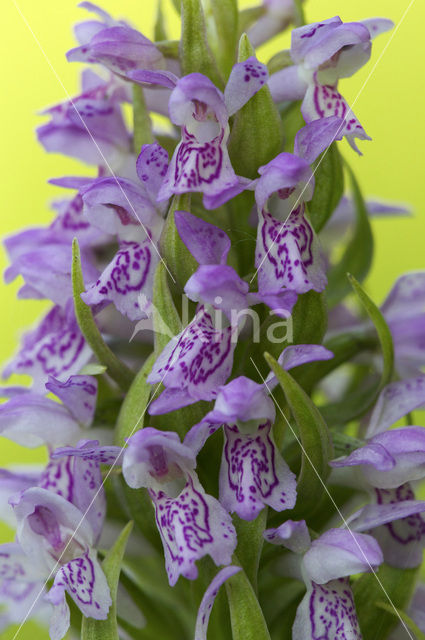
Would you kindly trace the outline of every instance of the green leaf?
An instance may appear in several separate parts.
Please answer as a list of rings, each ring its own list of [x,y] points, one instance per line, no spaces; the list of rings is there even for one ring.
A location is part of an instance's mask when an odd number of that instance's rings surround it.
[[[229,603],[233,640],[270,640],[270,634],[260,605],[258,601],[253,588],[245,572],[242,570],[227,580],[226,585],[226,590]]]
[[[425,633],[422,632],[417,625],[408,614],[403,611],[399,609],[395,609],[388,603],[378,602],[376,606],[381,609],[397,617],[398,621],[402,621],[408,630],[412,632],[417,640],[425,640]]]
[[[129,522],[123,530],[115,543],[106,555],[102,563],[102,568],[106,577],[111,593],[112,603],[106,620],[96,620],[92,618],[83,618],[82,623],[81,636],[81,640],[119,640],[118,628],[116,619],[117,605],[116,601],[121,565],[124,555],[126,545],[133,526],[133,522]]]
[[[351,273],[358,280],[362,282],[368,273],[372,262],[373,248],[373,238],[369,219],[365,203],[358,184],[352,171],[347,167],[350,178],[352,189],[356,215],[356,222],[353,235],[346,248],[341,260],[328,272],[328,283],[327,290],[329,304],[333,306],[340,302],[351,290],[346,278],[346,273]]]
[[[90,375],[92,376],[101,375],[107,371],[107,370],[106,366],[97,364],[95,363],[88,363],[80,370],[79,374],[82,375]]]
[[[229,140],[229,152],[232,164],[237,174],[250,178],[256,178],[258,167],[267,163],[281,151],[282,145],[282,127],[279,113],[272,99],[268,86],[265,85],[235,114]],[[243,34],[240,40],[239,46],[238,63],[243,61],[256,54],[246,34]]]
[[[222,89],[224,85],[223,80],[218,70],[217,65],[208,43],[203,10],[201,0],[182,0],[182,28],[180,46],[180,57],[182,68],[182,75],[186,75],[194,72],[198,72],[207,76],[218,87]]]
[[[161,41],[155,42],[155,45],[160,52],[164,55],[164,57],[175,59],[179,59],[179,54],[180,40],[163,40]],[[161,136],[157,134],[156,137],[159,142]],[[162,143],[161,146],[165,146]]]
[[[392,602],[396,609],[402,610],[406,608],[412,597],[419,571],[419,568],[409,569],[399,569],[383,564],[375,574],[364,574],[358,580],[354,581],[353,590],[360,627],[362,632],[363,640],[387,640],[390,632],[397,624],[397,620],[393,614],[384,612],[378,604],[385,598],[388,603]]]
[[[174,215],[176,211],[183,210],[190,211],[190,195],[185,194],[183,195],[175,195],[170,206],[164,226],[161,235],[159,245],[160,252],[168,268],[180,289],[183,290],[186,283],[190,276],[196,271],[198,264],[181,239],[176,227]]]
[[[72,280],[74,304],[76,318],[81,331],[86,341],[93,351],[97,358],[100,364],[106,367],[108,375],[125,391],[129,388],[134,377],[133,372],[124,364],[120,361],[105,343],[95,322],[90,307],[85,304],[81,298],[81,294],[85,291],[85,287],[82,273],[80,253],[78,242],[74,237],[72,248]]]
[[[133,145],[135,153],[139,155],[142,145],[153,143],[154,139],[152,133],[151,122],[144,95],[143,88],[134,82],[133,87],[133,124],[134,132]]]
[[[168,283],[167,274],[164,263],[159,261],[154,277],[153,298],[153,317],[155,352],[157,357],[172,338],[182,330],[181,321],[173,300]]]
[[[137,430],[143,427],[143,420],[149,400],[150,395],[153,387],[145,381],[152,368],[155,358],[153,352],[146,361],[134,379],[129,389],[123,402],[119,413],[114,436],[115,444],[119,446],[124,446],[126,439]]]
[[[267,64],[268,70],[270,75],[271,75],[289,66],[293,65],[292,59],[290,55],[290,50],[288,49],[280,51],[271,57]]]
[[[392,336],[387,324],[380,310],[367,295],[355,278],[348,273],[348,279],[359,299],[367,314],[373,323],[375,327],[383,357],[383,366],[381,375],[379,380],[371,385],[367,389],[362,388],[357,391],[352,391],[340,402],[323,407],[322,411],[329,425],[330,424],[345,423],[362,416],[371,408],[381,390],[392,380],[394,363],[394,352]]]
[[[165,22],[163,7],[163,0],[157,0],[157,11],[155,23],[154,28],[154,37],[155,41],[167,41],[167,32]]]
[[[236,0],[208,0],[207,4],[209,5],[212,15],[212,19],[207,21],[207,30],[210,36],[209,40],[220,69],[227,78],[235,61],[236,56],[238,33],[238,12]]]
[[[257,577],[262,548],[264,541],[263,534],[266,527],[267,515],[267,508],[266,506],[254,520],[250,521],[241,520],[236,514],[233,519],[237,534],[238,545],[236,551],[239,560],[246,574],[252,585],[255,592],[257,592]]]
[[[313,197],[308,206],[309,216],[315,230],[317,233],[321,230],[329,219],[337,206],[344,192],[344,179],[342,159],[335,141],[320,156],[314,165],[315,185]]]
[[[266,361],[276,376],[285,395],[286,400],[296,422],[302,447],[302,460],[300,476],[297,481],[297,505],[293,512],[297,514],[302,512],[307,514],[315,508],[324,490],[324,483],[330,471],[328,462],[333,456],[332,443],[328,429],[320,412],[309,397],[289,373],[282,369],[275,359],[265,352]]]

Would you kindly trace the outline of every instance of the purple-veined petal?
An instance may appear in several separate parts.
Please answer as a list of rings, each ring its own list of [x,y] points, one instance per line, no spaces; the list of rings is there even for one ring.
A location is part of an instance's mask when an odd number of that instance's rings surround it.
[[[410,517],[425,511],[425,502],[408,498],[405,499],[400,497],[401,492],[405,491],[406,484],[399,488],[395,489],[374,489],[378,497],[389,496],[392,501],[387,503],[382,502],[375,504],[368,504],[355,514],[353,518],[348,521],[350,529],[359,532],[370,531],[378,527],[404,519],[409,520],[412,524],[417,519]],[[412,492],[411,497],[414,497]]]
[[[53,604],[53,612],[50,619],[49,632],[50,640],[62,640],[69,629],[70,625],[70,611],[69,606],[66,601],[65,590],[62,586],[57,588],[53,587],[46,596],[46,600]]]
[[[258,302],[262,302],[268,306],[273,314],[285,319],[289,319],[293,308],[297,301],[298,297],[296,292],[288,289],[276,292],[271,292],[263,291],[249,294],[248,299],[251,304],[257,304]]]
[[[308,53],[316,48],[317,42],[319,42],[330,32],[331,32],[343,24],[339,16],[337,16],[318,22],[309,24],[292,30],[291,37],[291,56],[295,63],[302,63]]]
[[[204,445],[207,439],[217,431],[222,425],[221,423],[212,423],[205,420],[195,425],[189,430],[184,439],[184,444],[188,447],[197,455]]]
[[[314,583],[325,584],[329,581],[363,572],[371,571],[383,562],[383,555],[377,542],[372,536],[354,532],[346,529],[334,528],[329,530],[312,542],[310,549],[305,553],[303,561],[305,572]]]
[[[168,152],[156,142],[152,144],[146,144],[141,147],[141,150],[136,162],[136,169],[138,177],[152,202],[155,204],[159,190],[168,168]]]
[[[180,574],[189,579],[196,579],[198,573],[195,561],[209,554],[217,565],[229,565],[236,545],[236,533],[230,516],[216,499],[205,493],[193,471],[188,477],[187,483],[179,495],[175,498],[171,498],[161,491],[157,493],[152,490],[149,491],[155,507],[156,521],[164,547],[166,568],[170,585],[174,586]]]
[[[390,30],[395,26],[392,20],[385,18],[370,18],[359,21],[368,29],[370,36],[372,40],[380,34]]]
[[[34,448],[43,445],[57,446],[75,442],[82,436],[82,431],[76,421],[64,406],[43,396],[31,393],[27,393],[12,398],[7,402],[0,405],[0,432],[2,436],[26,447]]]
[[[293,101],[303,99],[308,86],[306,81],[300,76],[298,65],[292,65],[284,68],[271,75],[268,81],[268,85],[274,102]]]
[[[362,636],[357,618],[353,596],[348,578],[333,580],[326,585],[312,583],[306,594],[298,607],[292,631],[292,640],[306,640],[331,638],[336,640],[338,636],[347,640],[361,640]]]
[[[349,466],[368,465],[374,466],[378,470],[384,472],[389,471],[395,467],[396,461],[386,448],[380,444],[371,442],[360,448],[355,450],[348,456],[334,460],[329,463],[334,468]]]
[[[283,350],[278,359],[278,362],[283,369],[288,370],[307,363],[332,359],[334,355],[333,353],[321,345],[308,344],[304,345],[290,345]],[[271,372],[267,377],[265,383],[268,388],[273,388],[277,383],[276,376]]]
[[[187,404],[201,399],[211,400],[216,397],[218,388],[225,383],[231,372],[233,364],[233,354],[236,343],[233,337],[232,327],[216,330],[211,314],[201,307],[192,321],[181,333],[172,339],[164,349],[154,364],[152,370],[147,379],[150,384],[163,383],[166,389],[184,390],[183,396],[177,395],[175,398],[188,399]],[[159,403],[168,411],[175,407],[175,401],[167,410],[167,403],[161,402],[162,395],[149,406],[150,414],[158,414]]]
[[[126,316],[133,322],[147,316],[139,304],[139,298],[142,293],[146,295],[148,300],[152,300],[152,293],[154,273],[159,256],[151,238],[147,238],[142,244],[137,242],[122,242],[118,251],[95,283],[88,287],[87,291],[80,295],[85,303],[91,306],[111,302],[115,305],[119,312]]]
[[[35,566],[29,562],[21,546],[15,542],[0,544],[0,580],[12,580],[15,582],[30,582],[39,580],[43,578],[43,574],[39,572]]]
[[[174,89],[179,79],[175,74],[169,71],[161,70],[138,69],[133,71],[128,72],[128,76],[132,81],[142,85],[158,85],[170,89]]]
[[[394,382],[386,386],[380,394],[373,411],[366,434],[367,438],[373,436],[386,430],[401,418],[410,412],[425,405],[425,375],[420,377],[404,380]]]
[[[87,551],[84,555],[73,559],[61,567],[56,575],[53,586],[48,595],[49,600],[55,604],[61,602],[64,591],[68,592],[84,616],[93,618],[97,620],[105,620],[112,602],[109,587],[102,569],[96,558],[95,552]]]
[[[9,502],[10,497],[38,484],[40,480],[41,471],[36,470],[30,471],[25,468],[18,467],[0,468],[0,521],[13,528],[16,523],[12,508]]]
[[[71,299],[64,310],[58,306],[53,307],[34,330],[24,334],[21,347],[17,355],[5,368],[3,375],[7,377],[14,373],[25,373],[33,377],[34,388],[44,390],[44,386],[50,375],[60,380],[67,380],[70,376],[78,373],[91,357],[92,352],[81,333],[78,326],[73,309],[73,303]]]
[[[205,75],[198,73],[191,73],[179,79],[176,86],[171,95],[169,106],[170,117],[173,123],[191,131],[194,125],[198,135],[194,134],[199,143],[210,140],[217,135],[211,135],[212,130],[218,131],[225,128],[229,117],[222,92]],[[212,128],[208,127],[202,132],[202,125],[206,123],[207,113],[210,117],[211,125],[214,117],[218,126]],[[196,123],[201,124],[201,128],[197,127]]]
[[[336,140],[341,140],[343,136],[344,120],[336,116],[328,116],[311,122],[297,132],[294,143],[294,153],[304,159],[310,164],[314,162],[318,156]]]
[[[224,425],[225,441],[220,472],[220,503],[230,512],[236,512],[239,517],[245,520],[253,520],[266,505],[279,512],[294,507],[296,499],[296,483],[295,476],[290,470],[278,451],[271,435],[271,422],[266,422],[258,427],[254,433],[250,434],[241,433],[235,426]]]
[[[255,184],[255,196],[258,209],[263,210],[266,206],[267,201],[273,193],[277,193],[281,201],[279,204],[279,215],[284,219],[291,213],[292,209],[298,205],[301,200],[306,201],[310,200],[313,194],[314,182],[314,178],[310,167],[306,160],[290,153],[284,152],[278,155],[266,165],[259,168],[260,177]]]
[[[300,294],[310,290],[323,291],[327,283],[325,271],[325,262],[312,227],[303,214],[303,206],[299,208],[290,214],[286,221],[282,222],[267,213],[261,213],[258,227],[255,262],[258,272],[258,284],[260,292],[277,292],[283,289],[288,289]]]
[[[199,264],[208,264],[213,265],[226,264],[227,256],[231,246],[230,238],[223,230],[185,211],[175,211],[175,223],[180,236],[185,245]]]
[[[204,421],[211,423],[226,424],[234,424],[238,422],[248,422],[254,420],[264,421],[268,420],[273,423],[275,418],[275,409],[273,401],[270,398],[264,385],[259,384],[244,376],[239,376],[220,388],[217,397],[213,410],[205,416]]]
[[[77,447],[60,447],[55,450],[51,456],[53,460],[66,456],[74,456],[86,460],[95,461],[100,464],[111,465],[122,465],[122,457],[125,450],[118,446],[110,445],[103,446],[99,444],[97,440],[82,440]]]
[[[232,184],[228,187],[214,194],[210,195],[204,194],[203,199],[203,205],[205,209],[210,210],[218,208],[241,193],[246,190],[253,190],[255,181],[240,176],[236,176],[237,182]]]
[[[207,633],[210,614],[218,591],[225,581],[240,571],[241,571],[241,567],[237,566],[229,566],[224,568],[215,576],[206,590],[199,607],[197,616],[194,640],[207,640]]]
[[[307,123],[309,123],[320,118],[327,118],[331,116],[335,116],[344,120],[344,126],[340,128],[339,134],[346,137],[350,145],[357,153],[361,154],[355,143],[355,137],[364,140],[371,140],[341,94],[338,91],[335,87],[312,82],[308,87],[301,107],[302,113]]]
[[[159,415],[173,411],[192,404],[198,400],[192,396],[187,388],[174,388],[170,387],[165,389],[159,396],[150,403],[148,411],[150,415]]]
[[[269,543],[277,545],[282,545],[286,547],[291,551],[298,554],[303,554],[308,550],[311,544],[311,539],[305,520],[297,521],[288,520],[277,528],[273,529],[267,529],[264,533],[264,537]]]
[[[96,405],[97,393],[97,381],[95,377],[84,375],[75,375],[62,382],[50,375],[45,387],[59,398],[78,422],[88,427],[92,422]]]
[[[268,79],[268,73],[266,65],[259,62],[254,55],[244,61],[234,65],[225,88],[224,95],[226,105],[229,117],[244,106],[250,99],[254,95],[264,86]]]
[[[216,265],[206,264],[200,265],[196,272],[190,277],[185,286],[184,291],[189,298],[194,301],[212,305],[215,309],[222,310],[231,321],[232,319],[232,312],[237,313],[249,307],[247,295],[249,290],[249,285],[246,281],[242,280],[233,268],[227,265]],[[232,321],[232,325],[237,323]]]

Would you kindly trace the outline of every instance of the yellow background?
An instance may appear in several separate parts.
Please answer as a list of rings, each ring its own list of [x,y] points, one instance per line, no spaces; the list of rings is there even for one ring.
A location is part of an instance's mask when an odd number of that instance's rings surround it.
[[[373,141],[360,143],[365,156],[357,157],[343,142],[342,149],[352,166],[366,195],[406,203],[413,208],[415,217],[411,219],[386,219],[373,222],[376,245],[374,265],[367,283],[369,291],[377,302],[381,302],[397,276],[405,271],[424,268],[425,217],[423,209],[425,129],[423,125],[425,93],[423,63],[425,6],[422,0],[415,0],[386,49],[391,33],[382,35],[374,43],[371,61],[353,77],[341,82],[341,90]],[[2,209],[0,232],[1,237],[26,226],[47,224],[52,218],[47,202],[61,194],[60,190],[46,184],[47,178],[69,174],[78,175],[91,171],[73,160],[45,153],[35,140],[34,128],[44,120],[36,112],[77,92],[80,65],[66,63],[65,52],[75,45],[71,25],[88,17],[74,0],[16,0],[5,0],[2,5],[2,36],[0,40],[2,67],[2,134],[1,143]],[[409,0],[312,0],[306,2],[306,15],[308,22],[339,15],[345,22],[375,16],[387,16],[398,25],[409,5]],[[16,295],[20,282],[1,288],[0,363],[11,357],[23,328],[31,324],[46,306],[45,302],[17,301]],[[156,0],[104,0],[101,5],[115,17],[127,17],[135,27],[151,36],[156,8]],[[0,438],[0,465],[43,460],[43,452],[25,450]],[[288,38],[278,37],[257,52],[265,63],[273,52],[288,46]],[[47,638],[47,634],[30,623],[18,634],[19,640]],[[173,37],[178,37],[178,22],[170,2],[166,0],[168,23]],[[13,639],[15,629],[0,636],[4,640]],[[12,539],[9,531],[2,528],[3,540]],[[252,6],[254,1],[240,1],[240,6]],[[1,253],[2,268],[7,264]]]

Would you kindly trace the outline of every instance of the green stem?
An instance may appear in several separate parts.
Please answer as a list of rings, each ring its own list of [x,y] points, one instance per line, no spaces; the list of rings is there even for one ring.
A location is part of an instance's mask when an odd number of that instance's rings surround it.
[[[133,84],[133,117],[134,133],[133,144],[135,153],[139,154],[142,145],[154,142],[154,138],[152,132],[150,119],[144,96],[143,89],[139,84]]]

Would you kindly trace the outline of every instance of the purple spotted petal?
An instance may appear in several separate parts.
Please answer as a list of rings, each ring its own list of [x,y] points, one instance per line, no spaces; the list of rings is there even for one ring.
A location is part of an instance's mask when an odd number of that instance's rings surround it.
[[[331,116],[335,116],[344,120],[344,126],[341,127],[338,135],[345,136],[350,145],[355,151],[361,155],[359,150],[356,145],[355,138],[362,140],[371,140],[339,91],[333,86],[320,84],[316,82],[309,85],[304,98],[301,109],[306,122],[309,123],[320,118],[327,118]]]
[[[227,256],[232,244],[227,234],[221,229],[185,211],[175,211],[175,221],[177,229],[181,238],[188,249],[199,264],[209,264],[213,265],[226,264]]]
[[[12,580],[16,582],[30,582],[38,580],[43,577],[34,565],[28,562],[28,558],[25,554],[21,546],[16,542],[0,544],[0,577],[1,581],[6,580]]]
[[[71,299],[64,310],[56,305],[42,320],[38,327],[24,335],[21,348],[16,356],[6,367],[3,375],[7,377],[14,373],[23,373],[33,376],[34,388],[43,389],[50,375],[60,380],[67,380],[70,375],[77,374],[90,358],[92,353],[80,331],[74,313]]]
[[[170,498],[162,491],[149,491],[155,507],[156,522],[160,533],[164,548],[166,568],[170,585],[174,586],[180,575],[190,579],[196,579],[198,574],[195,561],[209,554],[217,565],[230,564],[236,545],[236,533],[229,515],[217,500],[204,492],[195,474],[192,473],[181,493],[174,498]]]
[[[212,608],[219,589],[223,584],[227,580],[241,570],[241,567],[235,566],[228,566],[223,569],[215,576],[206,590],[198,610],[196,623],[194,640],[207,640],[207,633],[209,620]]]
[[[121,313],[133,321],[139,320],[147,316],[139,303],[140,296],[144,294],[148,300],[152,300],[152,293],[155,268],[159,259],[158,252],[155,248],[151,239],[147,238],[142,244],[137,242],[122,242],[119,249],[112,260],[94,284],[88,287],[86,292],[80,295],[84,302],[91,306],[112,302]]]
[[[410,412],[425,405],[425,376],[415,378],[397,381],[386,386],[380,394],[373,411],[366,434],[368,438],[386,430],[401,418]]]
[[[304,159],[310,164],[314,162],[318,156],[336,140],[342,140],[343,134],[344,120],[335,115],[314,120],[298,131],[295,137],[294,146],[294,153]]]
[[[272,97],[275,102],[302,100],[303,99],[308,86],[306,80],[300,75],[298,65],[292,65],[284,68],[271,75],[269,79],[268,84]]]
[[[229,116],[231,116],[244,106],[250,99],[254,95],[264,86],[268,79],[268,73],[266,65],[259,62],[255,56],[251,56],[246,61],[235,64],[232,69],[224,93],[225,101]]]
[[[357,618],[353,595],[348,579],[333,580],[325,585],[312,583],[306,594],[298,607],[292,631],[292,640],[314,640],[344,638],[348,640],[361,640],[362,636]]]
[[[242,280],[233,268],[227,265],[208,265],[201,265],[195,273],[190,277],[185,286],[184,291],[189,298],[194,301],[212,305],[216,309],[222,310],[231,321],[232,319],[232,324],[237,324],[238,317],[238,312],[246,309],[249,305],[247,296],[249,289],[249,285],[246,281]],[[236,314],[236,319],[231,317]]]
[[[96,440],[82,440],[78,447],[62,447],[58,448],[52,453],[51,457],[55,460],[64,456],[74,456],[86,460],[98,462],[99,464],[112,465],[121,465],[124,451],[121,447],[112,445],[100,446]]]
[[[215,329],[212,316],[201,306],[194,318],[186,328],[168,343],[154,364],[152,370],[147,379],[150,384],[163,383],[166,389],[179,389],[185,392],[184,398],[188,400],[187,404],[195,402],[200,399],[211,400],[216,397],[218,388],[226,382],[231,372],[233,364],[233,354],[236,343],[233,338],[233,329],[229,327],[219,330]],[[149,413],[157,415],[159,405],[162,395],[152,403],[149,408]],[[171,409],[165,404],[166,412]]]
[[[227,126],[228,114],[222,92],[205,76],[199,73],[192,73],[179,79],[170,99],[169,108],[170,118],[174,124],[185,127],[200,142],[211,140],[216,137],[218,131]],[[214,127],[214,119],[217,124]]]
[[[320,345],[307,344],[305,345],[290,345],[283,350],[278,359],[278,362],[283,369],[288,370],[307,363],[332,359],[334,355],[331,351]],[[272,371],[268,376],[265,382],[268,388],[272,388],[277,384],[277,380]]]
[[[394,27],[394,23],[390,19],[384,18],[370,18],[359,21],[368,29],[370,36],[372,40],[380,34],[390,30]]]
[[[312,581],[321,584],[325,584],[329,581],[363,572],[370,572],[384,561],[379,545],[372,536],[355,532],[345,529],[334,528],[329,530],[312,542],[310,549],[305,553],[303,562],[305,571]]]
[[[62,400],[76,420],[85,426],[89,426],[92,422],[96,405],[97,393],[97,381],[95,377],[84,375],[71,376],[66,382],[62,382],[49,375],[49,380],[46,384],[46,388]]]
[[[48,595],[48,599],[55,604],[59,604],[63,598],[65,591],[69,594],[85,617],[89,617],[98,620],[105,620],[112,602],[109,588],[106,578],[94,552],[87,551],[84,555],[73,559],[61,567],[56,575],[53,586]]]
[[[160,187],[167,172],[169,159],[168,152],[156,142],[152,144],[146,144],[141,147],[141,151],[136,162],[136,169],[138,177],[152,202],[155,204]]]
[[[311,169],[307,161],[295,155],[285,152],[278,155],[266,165],[259,168],[260,177],[257,181],[255,188],[255,196],[257,205],[260,211],[266,207],[267,201],[271,195],[276,193],[280,197],[279,208],[280,217],[284,220],[291,212],[294,206],[297,206],[301,200],[306,201],[310,200],[313,194],[314,180]]]
[[[297,521],[288,520],[275,529],[267,529],[264,533],[264,537],[270,544],[283,545],[293,552],[299,554],[305,553],[311,545],[310,535],[305,520]]]
[[[74,198],[65,200],[55,201],[51,205],[57,212],[57,216],[50,226],[50,232],[56,234],[63,241],[68,240],[70,243],[74,237],[77,237],[80,247],[99,245],[106,241],[107,236],[91,225],[87,218],[83,213],[83,199],[79,193]],[[86,179],[85,184],[88,184]]]
[[[69,62],[78,62],[101,63],[116,74],[126,76],[127,72],[140,68],[155,69],[164,65],[164,60],[162,54],[150,40],[137,31],[125,26],[111,26],[111,27],[100,30],[92,36],[88,43],[67,52],[67,58]]]
[[[220,503],[230,512],[235,512],[241,518],[245,520],[253,520],[266,505],[279,512],[294,507],[296,499],[296,483],[295,476],[290,470],[278,451],[271,435],[271,422],[266,422],[258,427],[254,433],[245,434],[240,432],[236,426],[225,425],[225,441],[220,474]]]
[[[211,423],[226,424],[233,424],[237,422],[248,422],[252,420],[256,420],[263,421],[268,420],[273,423],[275,418],[275,409],[273,401],[270,398],[264,385],[259,384],[243,376],[234,379],[226,385],[220,388],[213,410],[205,416],[204,421]]]
[[[418,567],[422,562],[423,549],[425,545],[425,521],[422,514],[425,510],[425,502],[414,500],[414,494],[409,484],[405,484],[395,489],[375,489],[377,501],[375,507],[396,507],[398,517],[372,530],[372,534],[377,540],[383,552],[386,563],[391,566],[403,569]]]
[[[292,30],[291,37],[291,56],[295,63],[300,63],[305,59],[309,52],[314,52],[318,43],[322,42],[328,34],[334,32],[336,28],[342,25],[341,19],[337,16],[335,17],[306,25]]]
[[[325,288],[327,281],[325,270],[325,262],[312,227],[303,214],[303,206],[291,213],[287,220],[283,222],[277,220],[268,213],[261,214],[258,228],[256,250],[256,259],[255,264],[258,271],[258,284],[260,292],[276,292],[283,289],[293,290],[298,293],[304,293],[310,290],[321,291]]]
[[[128,485],[133,488],[139,488],[144,487],[153,489],[158,493],[165,490],[169,493],[175,491],[175,480],[185,479],[186,475],[192,471],[196,465],[195,454],[189,447],[181,443],[177,433],[168,431],[159,431],[150,427],[144,427],[128,439],[128,446],[124,451],[123,466],[123,475]]]
[[[7,402],[0,405],[0,431],[1,435],[23,446],[34,448],[43,445],[57,446],[74,443],[82,436],[82,432],[75,419],[64,406],[43,396],[31,393],[27,393],[12,398]]]

